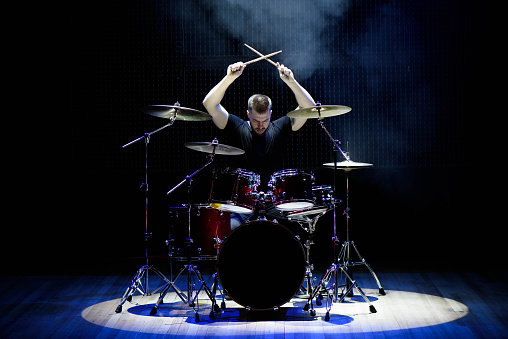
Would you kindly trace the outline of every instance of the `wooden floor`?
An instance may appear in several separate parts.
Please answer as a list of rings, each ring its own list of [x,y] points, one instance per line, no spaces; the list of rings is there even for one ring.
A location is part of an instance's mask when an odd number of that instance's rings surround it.
[[[387,295],[380,296],[370,273],[361,271],[354,276],[378,312],[370,314],[368,306],[355,289],[355,295],[342,303],[333,303],[329,321],[324,321],[326,303],[316,307],[316,317],[312,317],[302,309],[305,301],[295,298],[276,313],[248,312],[231,300],[226,301],[227,307],[218,319],[210,319],[210,303],[204,293],[200,295],[198,315],[200,321],[196,323],[194,310],[178,298],[174,292],[169,293],[155,316],[149,314],[159,295],[143,296],[136,292],[132,301],[125,303],[121,313],[114,313],[132,277],[127,275],[10,276],[0,278],[0,288],[2,295],[0,302],[0,334],[2,338],[112,338],[137,337],[142,338],[163,337],[241,337],[262,336],[270,338],[328,338],[340,334],[346,334],[352,338],[390,337],[411,338],[508,338],[508,272],[392,272],[387,270],[377,273]],[[150,286],[155,287],[162,285],[162,279],[150,274]],[[187,277],[177,280],[177,285],[186,290]],[[205,275],[206,284],[211,285],[211,276]],[[261,289],[252,293],[262,293]]]

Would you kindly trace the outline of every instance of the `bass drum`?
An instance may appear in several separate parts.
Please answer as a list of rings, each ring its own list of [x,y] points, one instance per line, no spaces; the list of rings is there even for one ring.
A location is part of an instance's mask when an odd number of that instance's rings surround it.
[[[224,289],[234,301],[243,306],[255,310],[271,310],[282,305],[291,300],[298,291],[304,280],[306,267],[306,260],[304,251],[300,242],[286,227],[270,221],[258,220],[248,222],[235,229],[222,245],[218,258],[218,274],[221,284]]]

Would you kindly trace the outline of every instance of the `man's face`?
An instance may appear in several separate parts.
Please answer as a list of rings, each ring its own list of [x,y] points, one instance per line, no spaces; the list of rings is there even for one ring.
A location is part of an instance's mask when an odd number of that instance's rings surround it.
[[[254,110],[253,109],[251,113],[247,112],[251,126],[258,135],[261,135],[266,132],[267,128],[268,128],[271,116],[271,110],[263,113],[259,113]]]

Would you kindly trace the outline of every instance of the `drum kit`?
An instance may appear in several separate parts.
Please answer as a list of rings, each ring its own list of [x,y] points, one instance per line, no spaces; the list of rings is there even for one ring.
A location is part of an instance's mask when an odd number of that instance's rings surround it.
[[[287,169],[273,173],[268,184],[269,192],[258,191],[260,175],[243,169],[233,169],[213,170],[209,202],[193,206],[189,203],[170,209],[172,213],[187,215],[184,225],[174,226],[168,243],[170,261],[185,261],[183,268],[173,281],[172,273],[170,280],[148,262],[148,222],[145,218],[146,264],[138,270],[116,310],[119,314],[125,301],[131,301],[135,290],[144,295],[149,295],[148,274],[150,270],[160,277],[166,284],[153,291],[155,293],[161,290],[159,298],[149,314],[154,315],[169,290],[173,289],[181,300],[195,309],[196,322],[200,319],[196,308],[199,294],[203,289],[212,303],[211,318],[220,315],[226,295],[248,310],[276,310],[296,296],[309,300],[302,309],[314,317],[313,299],[319,306],[324,292],[328,298],[325,320],[328,320],[332,301],[341,301],[356,288],[369,306],[371,313],[377,311],[352,277],[351,267],[361,265],[366,266],[376,281],[381,295],[385,293],[375,273],[360,254],[353,241],[349,240],[349,171],[371,167],[373,164],[354,162],[340,147],[340,141],[333,138],[324,125],[324,119],[347,113],[352,109],[345,106],[318,105],[299,109],[288,113],[288,117],[302,117],[316,119],[333,142],[334,162],[323,165],[334,170],[333,185],[314,186],[315,177],[312,172],[295,169]],[[327,212],[333,211],[333,231],[334,255],[333,262],[317,285],[311,279],[313,266],[310,261],[310,249],[313,241],[307,240],[304,244],[300,238],[276,220],[267,220],[265,212],[270,209],[275,209],[287,220],[298,223],[311,236],[316,230],[317,220]],[[148,207],[148,145],[152,135],[172,125],[176,120],[187,121],[211,121],[211,116],[198,110],[182,107],[178,102],[174,105],[154,105],[145,107],[143,111],[147,114],[169,120],[168,124],[126,144],[124,148],[140,140],[145,140],[145,174],[146,210]],[[215,139],[211,142],[190,142],[185,144],[186,148],[207,154],[207,162],[168,191],[167,195],[171,194],[185,183],[189,196],[193,177],[211,164],[216,155],[234,156],[244,154],[242,149],[222,144]],[[334,198],[336,171],[341,169],[346,175],[346,239],[337,255],[338,242],[336,220],[336,205],[342,201]],[[210,289],[194,263],[201,260],[216,260],[216,272],[213,276],[214,283]],[[230,219],[235,214],[254,214],[257,218],[246,222],[232,230]],[[187,272],[187,294],[174,283],[179,276]],[[216,304],[217,289],[222,297],[221,308]],[[337,155],[340,151],[345,160],[338,163]],[[352,250],[360,258],[356,263],[352,258]]]

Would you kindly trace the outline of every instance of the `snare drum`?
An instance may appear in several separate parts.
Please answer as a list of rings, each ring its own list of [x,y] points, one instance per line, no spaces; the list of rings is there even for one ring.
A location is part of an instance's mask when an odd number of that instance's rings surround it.
[[[251,193],[257,191],[257,188],[260,184],[260,175],[243,169],[230,169],[228,168],[220,172],[215,172],[210,195],[210,204],[218,209],[234,213],[253,213],[253,197]]]
[[[291,211],[302,210],[310,208],[314,205],[312,193],[312,184],[315,179],[313,173],[306,173],[303,171],[295,169],[288,169],[276,172],[270,177],[269,186],[272,190],[274,206],[283,211]]]
[[[333,202],[333,191],[330,185],[322,185],[320,186],[313,186],[312,191],[314,202],[314,207],[310,208],[304,210],[292,211],[287,216],[291,218],[296,220],[300,217],[303,217],[311,215],[316,215],[327,212],[332,208]],[[311,232],[313,232],[313,228],[311,226]]]

